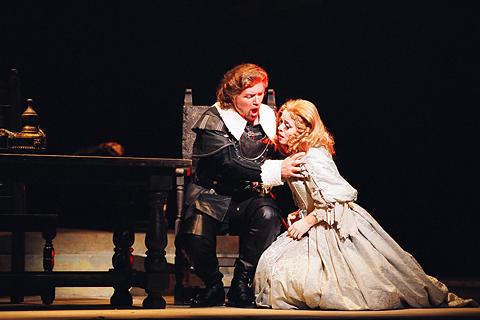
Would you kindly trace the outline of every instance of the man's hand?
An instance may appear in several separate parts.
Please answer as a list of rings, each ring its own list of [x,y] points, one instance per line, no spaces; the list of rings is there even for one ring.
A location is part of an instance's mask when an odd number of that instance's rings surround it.
[[[299,178],[305,178],[304,170],[305,171],[304,163],[305,165],[305,152],[300,152],[295,154],[291,155],[283,160],[281,170],[281,174],[282,178],[294,177]]]

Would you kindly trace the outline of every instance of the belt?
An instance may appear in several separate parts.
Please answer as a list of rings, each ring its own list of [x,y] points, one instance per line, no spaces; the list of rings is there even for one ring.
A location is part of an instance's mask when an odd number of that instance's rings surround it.
[[[264,195],[269,194],[272,188],[263,186],[261,183],[255,183],[251,182],[247,184],[243,187],[230,186],[217,180],[211,179],[200,179],[196,178],[194,183],[207,189],[212,190],[219,194],[221,194],[233,196],[237,196],[241,194],[244,194],[248,196],[248,194],[257,193]]]

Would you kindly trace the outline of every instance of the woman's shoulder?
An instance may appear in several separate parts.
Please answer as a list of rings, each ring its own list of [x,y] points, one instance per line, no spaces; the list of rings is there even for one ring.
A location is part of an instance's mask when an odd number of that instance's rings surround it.
[[[313,147],[307,151],[305,159],[307,167],[313,170],[313,168],[326,168],[330,169],[336,167],[331,155],[326,148],[322,147]]]
[[[311,160],[314,161],[320,159],[330,159],[332,158],[330,154],[326,148],[322,147],[313,147],[309,149],[306,154],[306,159],[307,161]]]

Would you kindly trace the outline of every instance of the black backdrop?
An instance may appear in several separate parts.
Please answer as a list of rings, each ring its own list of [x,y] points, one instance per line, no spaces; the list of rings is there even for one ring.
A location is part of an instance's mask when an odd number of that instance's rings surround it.
[[[403,247],[417,258],[428,272],[439,275],[479,276],[478,250],[479,244],[478,162],[476,155],[479,122],[476,116],[480,92],[479,69],[479,5],[474,1],[396,1],[246,0],[240,1],[168,0],[162,1],[16,1],[0,3],[0,65],[3,75],[12,67],[19,69],[24,97],[33,98],[43,128],[48,135],[49,151],[57,153],[71,153],[80,148],[113,139],[124,145],[128,156],[180,157],[181,108],[185,88],[193,88],[194,104],[213,104],[217,82],[226,70],[240,62],[254,62],[266,68],[271,78],[270,87],[276,89],[278,105],[290,98],[302,97],[314,102],[336,139],[337,154],[336,161],[343,176],[359,190],[359,201]]]

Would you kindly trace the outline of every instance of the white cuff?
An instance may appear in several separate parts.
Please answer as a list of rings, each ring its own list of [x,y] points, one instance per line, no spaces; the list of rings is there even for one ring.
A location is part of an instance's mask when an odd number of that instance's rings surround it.
[[[261,177],[263,186],[272,187],[280,185],[284,185],[283,184],[281,176],[281,172],[282,164],[283,160],[266,160],[261,167]]]

